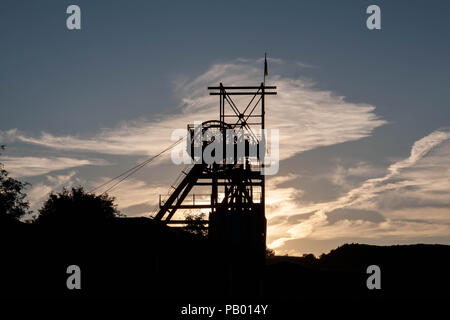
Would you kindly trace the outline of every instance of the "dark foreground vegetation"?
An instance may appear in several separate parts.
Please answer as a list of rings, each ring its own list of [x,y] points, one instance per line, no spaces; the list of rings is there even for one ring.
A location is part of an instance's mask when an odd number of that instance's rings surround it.
[[[2,277],[1,296],[20,298],[51,297],[57,298],[96,297],[183,299],[219,299],[229,297],[266,298],[273,299],[324,298],[447,298],[450,282],[449,269],[450,246],[436,245],[417,245],[382,247],[354,244],[342,246],[317,259],[312,256],[297,257],[277,256],[267,258],[265,266],[261,273],[245,271],[246,265],[240,264],[239,257],[232,252],[216,251],[204,237],[183,231],[171,229],[147,218],[113,218],[102,224],[61,228],[51,225],[16,223],[1,227],[2,261],[0,268]],[[82,273],[82,290],[68,290],[66,286],[67,268],[71,264],[79,265]],[[381,266],[381,290],[368,290],[366,286],[366,267],[373,264]]]
[[[148,218],[123,218],[114,206],[114,199],[106,195],[96,195],[85,192],[82,188],[74,188],[50,195],[34,219],[23,219],[30,214],[24,191],[27,185],[10,177],[0,164],[0,241],[1,245],[0,282],[0,293],[2,297],[23,299],[50,298],[148,298],[165,300],[169,299],[187,302],[243,298],[268,300],[315,299],[329,298],[333,299],[442,298],[448,299],[450,295],[450,246],[438,245],[416,245],[383,247],[354,244],[342,246],[317,259],[311,255],[300,257],[268,256],[264,263],[257,257],[237,246],[220,246],[212,243],[202,231],[195,228],[184,230],[174,229]],[[381,290],[369,290],[365,284],[369,275],[365,271],[369,265],[378,265],[381,269]],[[67,268],[75,264],[81,268],[81,290],[69,290],[66,283],[68,277]]]

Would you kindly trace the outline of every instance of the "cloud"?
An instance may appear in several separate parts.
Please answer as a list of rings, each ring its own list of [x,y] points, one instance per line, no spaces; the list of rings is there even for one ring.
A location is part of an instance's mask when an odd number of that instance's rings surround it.
[[[44,131],[37,137],[18,130],[0,132],[0,138],[52,149],[59,152],[87,152],[96,154],[96,158],[112,155],[147,156],[156,154],[172,143],[170,139],[173,130],[186,128],[187,123],[217,119],[219,111],[218,96],[210,96],[206,88],[221,82],[227,85],[254,85],[262,80],[262,61],[246,59],[238,59],[228,63],[220,63],[210,66],[204,73],[192,79],[182,76],[178,77],[174,83],[174,94],[180,101],[174,113],[157,117],[152,114],[152,119],[142,118],[123,122],[112,128],[105,128],[93,134],[67,135],[56,135]],[[311,81],[289,75],[294,71],[310,66],[300,63],[287,63],[278,59],[269,59],[269,75],[266,84],[277,86],[278,95],[267,97],[266,114],[266,127],[280,129],[280,161],[303,152],[317,148],[360,139],[371,135],[375,129],[387,123],[376,115],[374,105],[350,102],[345,97],[337,95],[330,91],[321,90]],[[349,205],[358,197],[349,193],[348,199],[341,199],[334,203],[303,203],[299,200],[303,191],[287,185],[300,177],[294,174],[267,178],[267,213],[269,221],[268,234],[273,246],[281,246],[288,240],[317,234],[317,227],[327,224],[327,216],[325,212]],[[138,179],[131,179],[124,182],[119,189],[115,189],[112,193],[117,199],[120,209],[127,211],[140,205],[142,209],[157,204],[157,194],[167,191],[154,180],[154,185]],[[11,159],[8,164],[16,174],[29,175],[42,175],[54,170],[60,170],[85,165],[100,165],[102,161],[97,159],[85,160],[56,157],[46,159],[31,157],[24,157],[21,163]],[[57,176],[48,176],[47,180],[36,186],[31,192],[34,199],[40,199],[59,184]],[[362,166],[351,173],[344,173],[342,180],[348,174],[363,175],[362,171],[370,169]],[[237,96],[234,102],[245,107],[248,102],[247,98]],[[90,177],[89,183],[97,180],[96,186],[107,178]],[[74,182],[75,177],[68,177],[65,181],[61,175],[61,180],[70,184]],[[295,215],[298,223],[289,218]],[[337,221],[335,227],[340,226],[341,221]]]
[[[112,190],[109,194],[115,197],[118,208],[126,213],[127,209],[136,206],[144,205],[150,208],[156,208],[159,203],[159,194],[166,194],[168,190],[168,186],[165,186],[157,184],[150,184],[144,181],[136,179],[130,179],[123,182],[120,187]],[[147,215],[151,212],[146,211],[139,213],[142,215]],[[100,183],[107,181],[107,178],[101,178]]]
[[[445,129],[435,131],[419,140],[413,144],[409,157],[391,164],[387,169],[387,173],[380,177],[367,179],[357,187],[350,190],[335,201],[309,204],[292,202],[284,205],[293,207],[290,214],[298,213],[315,212],[311,216],[294,225],[278,220],[278,224],[273,226],[274,233],[270,235],[272,248],[283,248],[286,241],[305,238],[319,240],[324,240],[344,238],[354,238],[379,239],[385,237],[392,237],[409,238],[447,236],[450,232],[450,200],[447,193],[450,187],[450,131]],[[353,210],[351,218],[342,216],[329,219],[336,212],[343,212],[344,208],[348,210]],[[374,213],[381,213],[384,219],[377,216],[378,222],[373,217]],[[363,210],[371,212],[370,217],[364,216]],[[367,170],[356,170],[356,173],[363,173]],[[356,214],[359,210],[360,219]]]
[[[31,205],[30,209],[36,212],[42,205],[42,204],[50,193],[59,191],[63,187],[70,187],[74,185],[77,181],[76,177],[76,171],[72,171],[67,174],[63,175],[50,175],[46,176],[46,179],[36,184],[33,184],[32,188],[29,191],[27,197]]]
[[[5,131],[0,131],[0,144],[11,142],[13,142],[17,139],[16,138],[18,131],[17,129],[13,129]]]
[[[20,177],[27,177],[43,175],[53,171],[57,171],[77,167],[92,165],[99,166],[108,164],[107,161],[100,159],[79,159],[63,157],[30,157],[32,156],[18,157],[2,156],[0,160],[5,166],[12,176],[19,178]]]
[[[386,170],[382,168],[376,167],[364,161],[359,161],[356,165],[345,170],[343,174],[344,176],[365,177],[367,178],[374,177],[378,176],[384,173],[385,173]]]
[[[232,62],[212,65],[207,71],[190,81],[180,79],[176,86],[176,94],[180,99],[178,113],[151,121],[144,119],[125,122],[114,128],[106,128],[89,137],[73,136],[57,136],[44,132],[38,137],[32,137],[22,133],[15,132],[15,138],[22,142],[60,150],[87,151],[97,153],[127,155],[152,155],[169,145],[171,134],[174,129],[185,128],[187,123],[217,119],[219,109],[217,96],[208,96],[207,87],[221,82],[227,85],[254,85],[261,77],[261,66],[254,61],[245,61],[241,59]],[[363,138],[369,136],[374,129],[386,123],[374,113],[375,107],[368,104],[346,102],[345,97],[336,95],[331,92],[317,89],[312,82],[274,73],[268,80],[269,84],[277,85],[278,96],[267,97],[267,128],[280,128],[280,158],[285,159],[304,151]],[[241,97],[237,97],[235,101],[246,107],[248,101]],[[276,64],[282,64],[282,60],[276,60]]]
[[[107,194],[116,198],[115,204],[118,204],[118,208],[121,212],[131,216],[140,215],[148,216],[151,212],[158,208],[159,200],[159,194],[166,194],[168,190],[168,186],[149,184],[145,181],[134,179],[130,179],[125,181],[117,188]],[[31,208],[35,213],[41,206],[51,192],[57,192],[61,191],[63,187],[71,188],[73,186],[82,184],[83,181],[77,177],[77,171],[72,171],[67,174],[57,175],[47,175],[44,180],[32,186],[28,193],[28,199],[32,205]],[[95,181],[96,186],[110,180],[106,177],[101,177]],[[137,211],[133,207],[138,207]]]

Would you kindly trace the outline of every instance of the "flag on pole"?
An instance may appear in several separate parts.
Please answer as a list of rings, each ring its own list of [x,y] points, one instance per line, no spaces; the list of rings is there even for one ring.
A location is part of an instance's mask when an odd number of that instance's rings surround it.
[[[267,76],[268,74],[268,67],[266,54],[265,52],[265,56],[264,69],[264,76]]]

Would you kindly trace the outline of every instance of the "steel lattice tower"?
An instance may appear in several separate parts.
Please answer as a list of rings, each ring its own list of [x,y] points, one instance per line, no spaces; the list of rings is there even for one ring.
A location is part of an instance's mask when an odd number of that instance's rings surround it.
[[[187,125],[188,135],[187,150],[194,162],[189,171],[183,171],[184,178],[175,186],[170,194],[165,198],[160,197],[160,209],[154,218],[168,224],[184,225],[188,221],[171,219],[179,209],[209,210],[209,220],[195,220],[188,223],[196,223],[208,229],[209,238],[220,246],[238,248],[264,256],[266,237],[265,199],[265,178],[261,171],[264,165],[260,155],[264,156],[266,152],[265,123],[265,96],[277,94],[273,90],[276,86],[265,86],[263,82],[258,86],[223,86],[221,82],[218,87],[208,87],[211,95],[218,95],[220,108],[219,120],[211,120],[202,123],[200,129],[192,125]],[[203,160],[197,160],[195,147],[200,148],[200,152],[204,151],[212,141],[217,138],[211,132],[216,134],[220,132],[224,138],[219,142],[223,148],[221,162],[209,164]],[[208,188],[209,192],[207,201],[200,201],[194,190],[199,187]],[[239,109],[235,99],[243,100],[243,95],[251,98],[244,108]],[[243,151],[239,156],[239,149],[243,146]],[[202,139],[196,138],[201,133]],[[231,156],[228,151],[233,149]],[[226,135],[231,132],[233,136]]]

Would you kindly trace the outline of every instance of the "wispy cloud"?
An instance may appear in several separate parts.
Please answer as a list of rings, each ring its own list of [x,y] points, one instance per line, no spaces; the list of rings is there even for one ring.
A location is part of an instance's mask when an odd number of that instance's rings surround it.
[[[230,85],[245,85],[254,84],[261,76],[260,66],[254,61],[241,61],[212,65],[207,71],[190,81],[185,80],[178,84],[176,94],[181,99],[177,114],[163,117],[155,121],[140,120],[124,122],[117,127],[104,129],[90,137],[70,136],[57,136],[44,132],[38,137],[32,137],[16,131],[15,136],[19,141],[61,150],[87,151],[96,153],[130,155],[150,155],[156,153],[169,144],[172,131],[179,128],[184,128],[188,122],[209,120],[218,118],[218,97],[209,96],[206,87],[221,82]],[[268,98],[267,114],[268,128],[280,128],[280,158],[286,159],[300,152],[316,148],[359,139],[369,136],[374,129],[386,123],[374,113],[375,107],[371,105],[347,102],[344,97],[335,95],[331,92],[317,89],[314,84],[305,80],[288,77],[278,74],[270,76],[270,83],[278,86],[278,96]],[[237,98],[236,100],[246,105],[247,101]],[[280,59],[277,63],[283,63]]]
[[[115,197],[120,210],[125,210],[134,206],[144,205],[153,208],[159,205],[159,194],[166,194],[168,190],[168,186],[159,184],[152,184],[142,180],[130,178],[132,179],[125,180],[120,186],[120,188],[114,189],[108,194]],[[102,184],[110,179],[104,177],[98,180],[98,184]],[[150,212],[146,211],[141,214],[149,214]]]
[[[62,170],[89,165],[101,166],[99,165],[108,165],[107,161],[100,159],[79,159],[64,157],[30,157],[32,156],[19,157],[1,156],[0,160],[13,177],[28,177],[42,175],[49,173],[49,172]]]
[[[50,193],[56,191],[60,191],[64,187],[69,187],[73,186],[76,182],[80,182],[76,178],[76,171],[72,171],[66,174],[56,175],[49,175],[45,177],[45,179],[38,183],[33,185],[29,191],[27,197],[31,204],[31,208],[35,213],[40,208],[42,204]]]
[[[152,121],[144,118],[123,122],[112,128],[106,128],[90,135],[55,135],[46,131],[38,136],[32,136],[19,130],[0,132],[0,140],[16,141],[61,152],[87,152],[95,154],[95,158],[107,158],[111,155],[144,156],[153,155],[159,152],[170,144],[171,133],[175,129],[185,128],[187,123],[217,119],[219,109],[217,97],[207,95],[207,86],[216,85],[221,82],[227,85],[253,85],[262,79],[261,60],[239,59],[231,62],[212,65],[202,74],[194,78],[179,76],[174,86],[174,95],[180,99],[176,113],[157,118],[152,114]],[[299,77],[290,76],[272,67],[266,84],[277,86],[278,96],[267,97],[267,127],[280,129],[280,156],[281,160],[290,158],[297,154],[320,147],[329,146],[370,136],[375,129],[387,123],[376,115],[374,106],[362,103],[354,103],[330,91],[321,90],[312,82]],[[317,235],[317,227],[326,225],[326,211],[352,204],[369,192],[364,190],[367,186],[333,203],[301,203],[302,190],[280,186],[299,178],[294,173],[283,176],[268,178],[267,210],[269,221],[268,235],[273,244],[282,246],[285,240]],[[167,191],[157,180],[150,184],[136,178],[125,182],[111,194],[116,196],[120,208],[125,210],[138,206],[148,207],[156,204],[158,194]],[[56,157],[46,159],[31,157],[17,158],[6,161],[12,172],[23,175],[42,175],[54,170],[60,170],[79,166],[103,164],[100,159],[85,160]],[[72,176],[61,177],[61,181],[49,181],[57,177],[53,175],[31,189],[31,198],[41,201],[50,190],[54,190],[61,182],[72,185],[76,178]],[[302,64],[284,62],[279,59],[270,59],[272,66],[298,70],[307,66]],[[342,180],[348,174],[362,175],[362,171],[371,169],[362,165],[352,173],[343,173]],[[107,179],[96,176],[89,177],[89,184],[97,185]],[[236,97],[236,103],[246,106],[248,101],[243,98]],[[32,164],[37,162],[41,163],[37,167]],[[295,168],[289,168],[291,172],[295,172]]]
[[[435,131],[414,143],[408,158],[396,162],[389,166],[386,174],[380,177],[367,179],[359,186],[351,190],[337,200],[329,202],[308,204],[292,202],[283,206],[292,206],[290,215],[311,212],[315,213],[294,226],[278,217],[279,224],[272,224],[271,247],[282,248],[286,241],[305,238],[321,240],[356,237],[361,238],[380,238],[389,236],[396,237],[444,236],[450,234],[450,200],[447,193],[450,188],[450,131],[444,129]],[[342,208],[354,208],[375,210],[380,212],[387,218],[380,222],[368,221],[363,218],[359,219],[342,219],[336,223],[330,224],[327,219],[327,214],[331,214],[336,210]]]

